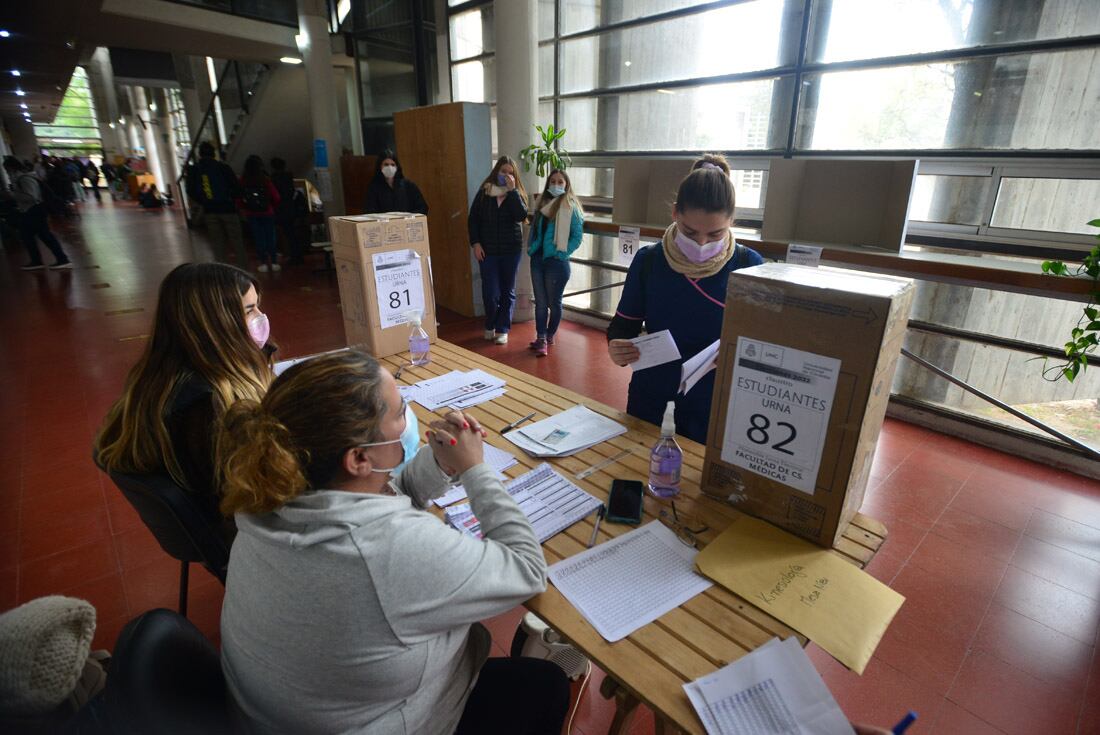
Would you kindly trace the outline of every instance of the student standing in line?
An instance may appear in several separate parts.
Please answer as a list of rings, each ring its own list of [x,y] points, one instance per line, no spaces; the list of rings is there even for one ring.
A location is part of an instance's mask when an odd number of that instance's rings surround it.
[[[213,519],[218,519],[219,485],[215,471],[213,437],[217,422],[236,400],[261,398],[273,377],[270,359],[275,347],[269,343],[270,322],[261,309],[256,279],[247,272],[223,263],[191,263],[178,266],[166,276],[160,287],[152,334],[142,357],[130,371],[121,396],[110,409],[95,442],[98,463],[109,472],[170,475],[180,486],[199,497]]]
[[[49,267],[53,270],[71,269],[72,265],[57,238],[49,228],[48,213],[43,193],[43,184],[35,175],[31,167],[26,167],[13,156],[6,156],[3,164],[12,183],[16,208],[19,214],[18,220],[20,235],[30,260],[20,268],[25,271],[43,270],[45,266],[35,239],[41,239],[56,259]]]
[[[281,270],[278,260],[275,220],[275,209],[281,202],[280,196],[264,170],[262,159],[256,155],[251,155],[246,160],[243,174],[240,180],[242,192],[240,203],[242,212],[249,224],[260,263],[257,269],[261,272],[273,271],[277,272]]]
[[[301,241],[297,234],[295,227],[295,196],[296,192],[293,173],[287,170],[287,165],[285,159],[275,157],[270,160],[271,172],[271,181],[279,196],[279,202],[275,209],[275,220],[279,230],[283,232],[287,245],[287,252],[289,256],[288,265],[297,265],[303,263],[303,250]]]
[[[482,293],[485,312],[485,339],[502,345],[507,343],[515,301],[515,282],[522,251],[522,225],[528,214],[528,198],[514,160],[507,156],[502,156],[497,161],[472,202],[468,223],[470,243],[480,266]]]
[[[628,388],[627,413],[660,426],[667,401],[675,401],[676,432],[701,443],[706,441],[715,376],[714,370],[699,381],[687,395],[678,395],[682,363],[719,339],[724,314],[727,282],[732,271],[763,263],[760,254],[736,243],[732,228],[735,209],[735,194],[726,160],[723,156],[706,155],[696,161],[690,174],[680,183],[672,213],[674,222],[667,228],[660,243],[640,249],[631,263],[618,307],[607,331],[609,356],[616,365],[625,366],[639,360],[639,350],[629,340],[640,335],[643,325],[648,333],[669,329],[683,359],[635,372]]]
[[[405,177],[395,153],[391,150],[384,150],[379,156],[375,174],[368,188],[363,212],[367,214],[390,212],[408,212],[428,215],[428,206],[416,184]]]
[[[199,161],[189,170],[187,178],[187,191],[192,203],[197,204],[201,209],[201,218],[214,245],[216,258],[222,262],[227,262],[229,245],[233,247],[239,268],[249,269],[249,261],[245,251],[240,219],[237,209],[236,201],[240,194],[240,186],[237,177],[231,167],[215,158],[215,148],[210,142],[205,141],[199,145]],[[127,163],[119,168],[119,177],[126,182],[128,174],[127,166],[133,159],[126,159]]]
[[[241,401],[228,411],[218,436],[218,456],[225,476],[223,511],[235,513],[238,533],[232,549],[221,619],[222,663],[232,700],[251,731],[267,733],[371,733],[559,735],[569,700],[568,681],[560,668],[545,659],[488,658],[491,636],[478,621],[501,613],[546,589],[547,568],[542,550],[528,519],[483,457],[482,429],[473,418],[455,411],[432,423],[427,446],[419,448],[416,416],[402,398],[392,375],[367,354],[352,350],[319,356],[295,365],[276,379],[262,401]],[[481,524],[484,540],[461,534],[424,509],[447,489],[451,476],[462,481]]]
[[[549,175],[543,192],[535,204],[535,211],[528,250],[531,260],[531,273],[535,305],[536,339],[528,346],[540,357],[548,355],[548,347],[554,343],[554,338],[562,317],[562,299],[570,274],[569,256],[580,246],[583,234],[583,208],[573,193],[570,180],[564,171],[553,169]]]

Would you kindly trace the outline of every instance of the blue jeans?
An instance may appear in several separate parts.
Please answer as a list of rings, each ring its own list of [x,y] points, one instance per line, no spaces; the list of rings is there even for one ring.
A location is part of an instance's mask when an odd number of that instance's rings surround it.
[[[252,216],[248,219],[260,262],[266,264],[269,260],[274,263],[277,258],[275,218],[271,216]]]
[[[561,260],[555,257],[545,258],[539,253],[531,257],[531,274],[535,303],[534,316],[537,336],[545,338],[554,336],[559,326],[562,315],[562,299],[571,271],[569,262]]]
[[[521,253],[509,255],[488,255],[480,262],[480,268],[483,302],[485,309],[485,331],[492,330],[498,333],[509,333],[515,302],[515,284]]]

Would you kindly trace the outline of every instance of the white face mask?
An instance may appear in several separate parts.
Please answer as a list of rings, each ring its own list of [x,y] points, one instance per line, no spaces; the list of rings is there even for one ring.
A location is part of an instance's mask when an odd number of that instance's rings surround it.
[[[390,179],[394,178],[396,174],[397,170],[396,166],[390,165],[382,166],[381,170],[385,178]]]

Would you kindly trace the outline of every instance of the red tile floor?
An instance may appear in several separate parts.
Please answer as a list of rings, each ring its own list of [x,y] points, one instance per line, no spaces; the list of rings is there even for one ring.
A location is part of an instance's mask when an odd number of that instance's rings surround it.
[[[889,419],[881,438],[865,512],[887,523],[889,539],[869,570],[908,598],[863,676],[852,675],[811,644],[810,655],[845,711],[852,718],[888,727],[910,708],[921,714],[911,732],[1052,734],[1100,732],[1100,659],[1094,655],[1100,612],[1100,489],[1098,483]],[[144,345],[159,281],[177,263],[211,257],[207,243],[184,227],[177,212],[145,212],[128,203],[86,203],[79,218],[55,225],[76,266],[71,272],[22,273],[23,249],[8,239],[0,257],[0,455],[0,611],[44,594],[62,593],[91,600],[99,612],[96,647],[109,647],[127,619],[155,606],[175,608],[178,567],[158,546],[116,489],[92,465],[89,452],[94,432]],[[477,321],[449,315],[440,330],[443,337],[612,405],[624,406],[627,372],[608,365],[600,332],[566,322],[551,358],[538,360],[524,350],[532,327],[520,324],[510,346],[485,345]],[[317,263],[262,276],[264,306],[285,356],[304,354],[343,344],[335,278],[311,270]],[[192,574],[190,618],[216,642],[222,588],[208,573]],[[574,731],[591,735],[606,732],[613,708],[598,695],[599,671],[581,701]],[[521,612],[517,610],[489,621],[498,655],[504,655]],[[652,715],[639,714],[634,732],[652,732]]]

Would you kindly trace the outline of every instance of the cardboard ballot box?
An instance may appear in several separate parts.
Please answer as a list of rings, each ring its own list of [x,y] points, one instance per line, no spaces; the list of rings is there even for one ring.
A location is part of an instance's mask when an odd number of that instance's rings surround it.
[[[774,263],[735,271],[729,279],[703,474],[703,491],[824,547],[832,547],[861,505],[914,293],[911,280],[837,269]]]
[[[329,226],[343,314],[347,345],[365,345],[375,357],[380,358],[407,351],[411,328],[407,321],[410,311],[420,311],[423,327],[433,344],[436,339],[436,308],[432,284],[427,221],[423,215],[404,213],[329,217]]]

